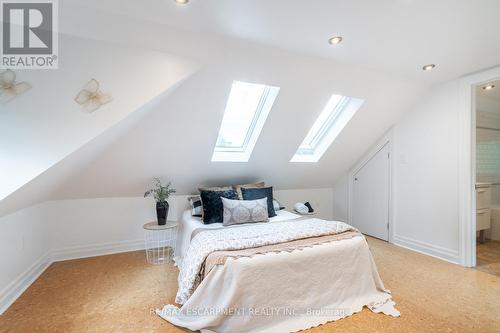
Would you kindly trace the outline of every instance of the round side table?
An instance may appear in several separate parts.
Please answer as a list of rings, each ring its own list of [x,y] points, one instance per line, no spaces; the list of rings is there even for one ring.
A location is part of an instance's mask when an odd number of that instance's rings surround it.
[[[155,221],[143,225],[145,232],[145,248],[147,261],[149,264],[158,265],[171,261],[174,255],[177,236],[177,229],[178,223],[175,221],[169,221],[164,225],[160,225]]]

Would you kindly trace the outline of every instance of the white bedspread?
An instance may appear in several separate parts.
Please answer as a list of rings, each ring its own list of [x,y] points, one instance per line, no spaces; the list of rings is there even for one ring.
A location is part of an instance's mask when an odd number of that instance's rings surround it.
[[[193,233],[197,229],[207,229],[220,228],[222,225],[222,223],[216,223],[205,225],[199,217],[193,217],[190,210],[186,210],[183,214],[179,228],[177,244],[176,248],[175,259],[176,263],[180,266],[183,258],[184,258],[190,245]],[[277,222],[287,220],[292,220],[297,219],[301,217],[300,215],[289,212],[285,210],[276,211],[277,216],[270,218],[270,222]]]
[[[214,267],[183,306],[179,309],[171,304],[158,311],[160,316],[175,325],[205,332],[255,332],[268,333],[293,332],[312,327],[348,316],[361,310],[363,306],[368,306],[373,312],[381,312],[394,316],[399,316],[399,312],[395,309],[389,292],[384,288],[364,236],[318,245],[298,251],[291,252],[269,253],[248,258],[228,259],[225,264]]]
[[[192,292],[197,286],[196,280],[203,264],[208,255],[214,251],[229,250],[237,250],[250,248],[287,242],[306,238],[337,234],[348,231],[358,231],[344,222],[334,221],[330,221],[314,218],[301,221],[297,223],[293,221],[283,221],[272,223],[260,223],[239,225],[235,225],[231,227],[222,227],[217,229],[205,230],[196,234],[192,239],[187,253],[182,262],[178,280],[178,289],[176,300],[177,304],[184,304],[190,296]]]

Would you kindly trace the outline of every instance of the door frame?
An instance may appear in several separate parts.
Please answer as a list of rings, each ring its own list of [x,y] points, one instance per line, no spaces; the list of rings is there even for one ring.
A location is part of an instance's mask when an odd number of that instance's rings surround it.
[[[386,146],[388,146],[389,156],[389,191],[388,214],[389,223],[388,236],[388,242],[393,243],[394,228],[393,213],[393,200],[394,196],[393,179],[393,169],[394,171],[393,162],[393,131],[391,128],[353,167],[348,174],[348,223],[351,223],[353,197],[354,179],[354,175],[362,168],[382,149]]]
[[[472,267],[476,266],[476,216],[475,212],[476,208],[475,186],[476,180],[476,128],[475,97],[474,90],[476,86],[495,80],[500,79],[500,66],[482,72],[469,75],[464,77],[459,80],[459,115],[458,170],[459,173],[458,178],[459,191],[458,195],[459,213],[459,252],[460,264],[467,267]]]

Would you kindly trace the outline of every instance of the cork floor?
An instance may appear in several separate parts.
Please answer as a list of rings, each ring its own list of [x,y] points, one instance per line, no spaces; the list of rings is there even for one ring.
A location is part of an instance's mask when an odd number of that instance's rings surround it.
[[[500,277],[500,242],[493,240],[487,240],[482,244],[478,242],[476,244],[476,269],[480,270],[484,272],[496,275]]]
[[[153,266],[147,265],[142,251],[54,263],[42,275],[0,318],[0,332],[189,332],[171,325],[153,314],[151,310],[175,300],[177,269],[172,265]],[[368,240],[386,287],[391,289],[401,315],[400,319],[373,313],[366,309],[350,317],[306,331],[309,332],[500,332],[500,277],[483,272],[454,265],[373,239]]]

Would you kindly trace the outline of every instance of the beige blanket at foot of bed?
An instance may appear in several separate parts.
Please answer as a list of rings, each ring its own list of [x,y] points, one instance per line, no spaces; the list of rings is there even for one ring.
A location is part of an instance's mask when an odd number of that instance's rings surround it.
[[[363,237],[362,234],[356,231],[349,231],[338,234],[315,237],[311,237],[288,242],[251,248],[240,250],[218,251],[212,252],[206,259],[200,275],[203,279],[216,265],[224,265],[228,258],[233,258],[235,259],[245,257],[252,257],[256,255],[274,252],[278,253],[283,251],[290,252],[329,242],[338,241],[355,237]]]
[[[224,265],[216,265],[201,283],[189,299],[180,309],[169,304],[157,312],[160,316],[175,325],[205,332],[262,332],[292,332],[313,327],[351,315],[366,306],[375,312],[382,312],[388,315],[399,316],[399,312],[395,309],[390,293],[384,288],[364,236],[321,244],[291,252],[268,253],[248,258],[227,258]]]

